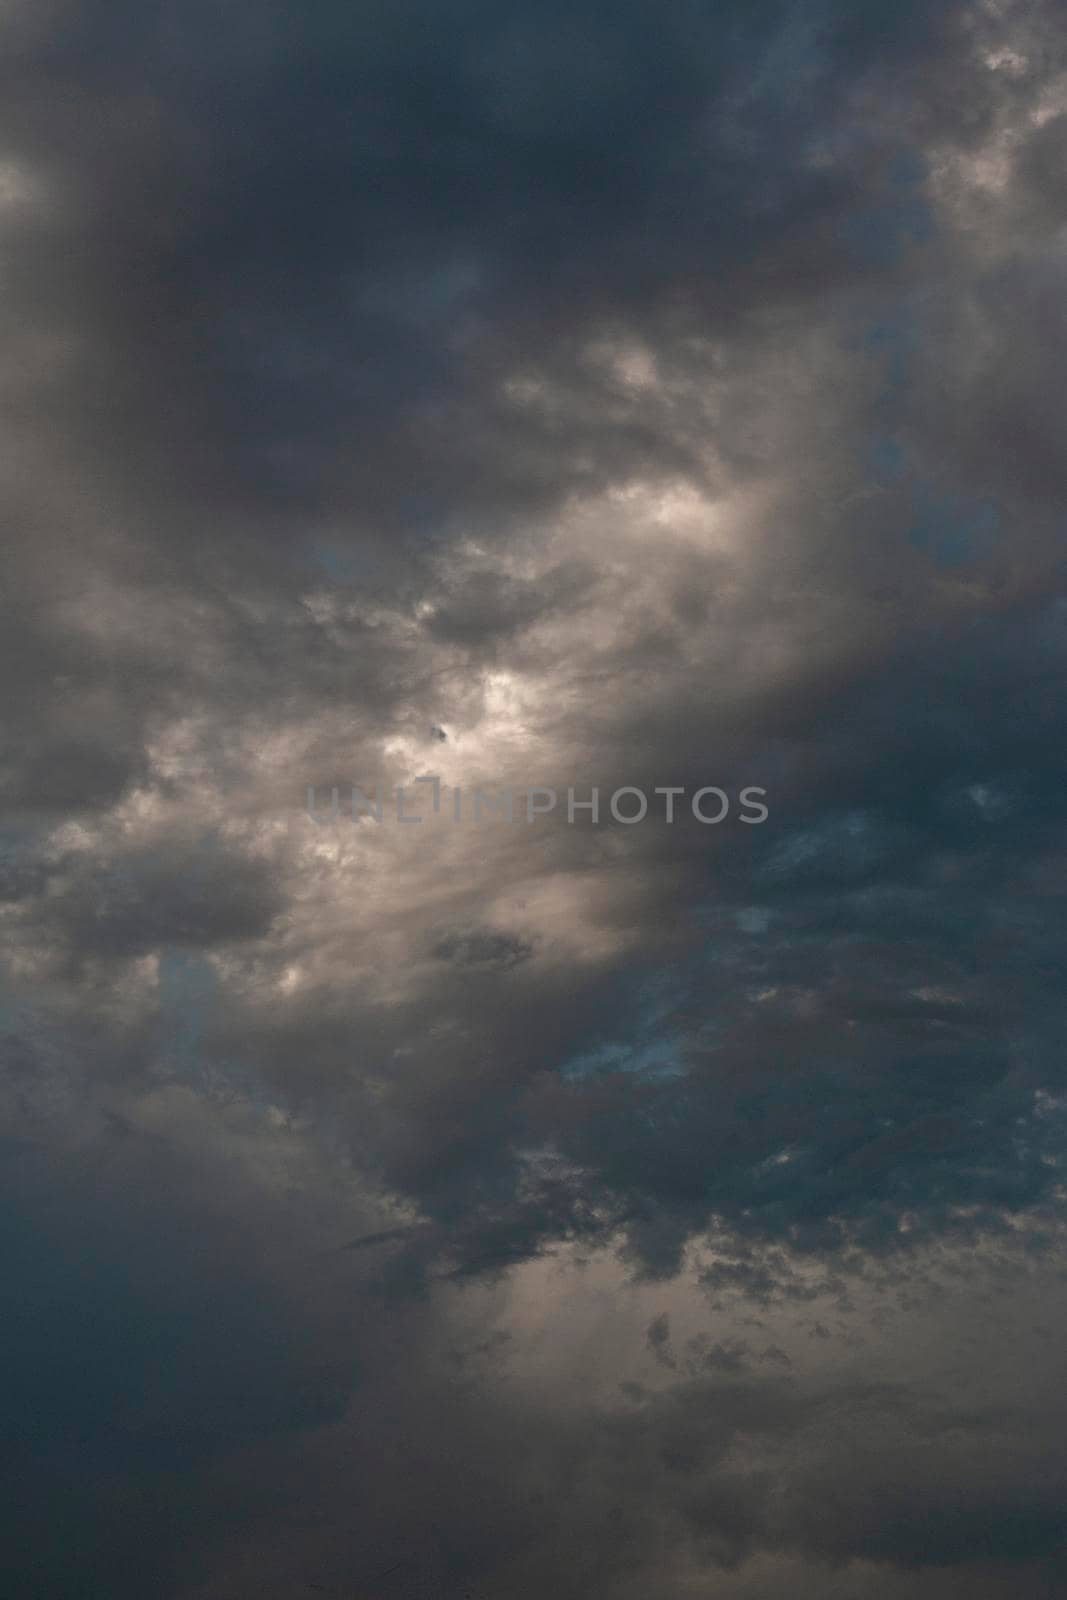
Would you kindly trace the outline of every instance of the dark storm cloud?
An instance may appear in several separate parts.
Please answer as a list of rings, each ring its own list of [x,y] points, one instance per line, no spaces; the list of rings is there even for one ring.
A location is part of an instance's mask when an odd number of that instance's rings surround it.
[[[667,433],[612,408],[572,354],[583,327],[637,327],[682,314],[681,335],[724,331],[739,314],[885,274],[842,236],[843,221],[895,183],[887,164],[908,135],[895,127],[927,75],[936,78],[965,44],[960,7],[829,10],[798,18],[778,4],[707,9],[682,3],[653,14],[644,6],[570,10],[376,8],[357,17],[330,5],[304,18],[288,8],[232,9],[223,24],[197,11],[61,5],[47,28],[9,23],[4,126],[8,152],[41,178],[40,214],[15,231],[12,315],[41,322],[72,343],[60,395],[41,400],[93,473],[202,549],[225,516],[235,559],[269,561],[268,546],[293,541],[296,518],[354,516],[360,533],[423,539],[484,508],[511,521],[518,505],[636,470],[685,463]],[[579,431],[500,406],[499,376],[529,355],[574,375]],[[888,120],[810,160],[863,83]],[[975,102],[980,77],[965,78],[969,136],[993,113],[992,86]],[[122,432],[121,475],[110,444]]]
[[[473,929],[452,931],[442,936],[433,946],[433,953],[437,958],[465,967],[490,967],[495,968],[511,966],[527,958],[531,951],[521,942],[500,934]]]
[[[134,5],[4,6],[0,102],[5,587],[2,1070],[10,1450],[6,1482],[12,1600],[105,1593],[217,1600],[302,1593],[678,1596],[715,1583],[727,1599],[950,1600],[1050,1592],[1063,1571],[1055,1489],[1064,1468],[1053,1354],[1062,1189],[1065,795],[1062,404],[1063,43],[1054,7],[1037,3],[617,5]],[[306,816],[307,786],[400,785],[439,770],[449,785],[511,785],[766,788],[765,825],[643,822],[453,825],[419,793],[420,825]]]
[[[51,933],[77,951],[108,959],[142,955],[172,945],[209,949],[216,944],[264,935],[281,902],[265,873],[243,856],[230,855],[209,837],[190,841],[168,840],[165,848],[123,853],[118,864],[105,862],[82,873],[76,868],[67,883],[57,884],[51,907]]]
[[[515,634],[545,617],[564,615],[577,608],[578,601],[592,586],[593,574],[580,563],[569,563],[541,575],[536,582],[508,580],[487,572],[468,574],[454,593],[445,595],[432,612],[429,625],[431,635],[447,642],[471,646],[488,658],[490,644],[497,638],[507,644]]]
[[[192,1483],[222,1454],[278,1433],[326,1423],[339,1415],[352,1380],[351,1353],[328,1349],[308,1296],[295,1305],[278,1285],[263,1234],[233,1219],[241,1181],[232,1171],[229,1209],[202,1182],[219,1158],[209,1147],[179,1153],[173,1143],[115,1117],[111,1130],[89,1137],[91,1122],[73,1144],[60,1135],[51,1154],[33,1146],[6,1163],[4,1187],[4,1290],[7,1363],[21,1378],[5,1400],[5,1569],[13,1593],[74,1593],[88,1585],[114,1594],[171,1590],[191,1541],[212,1540],[227,1514],[172,1487]],[[170,1499],[169,1533],[154,1521],[161,1500]],[[240,1205],[264,1205],[253,1180]],[[151,1538],[130,1538],[131,1523],[154,1530]]]

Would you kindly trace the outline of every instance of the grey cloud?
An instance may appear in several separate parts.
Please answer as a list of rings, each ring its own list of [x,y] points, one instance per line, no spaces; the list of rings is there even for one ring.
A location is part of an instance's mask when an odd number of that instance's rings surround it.
[[[1048,1306],[1058,1306],[1063,1109],[1064,635],[1061,451],[1063,42],[1050,4],[564,5],[160,8],[61,0],[5,8],[0,93],[5,585],[2,1069],[14,1463],[8,1475],[13,1600],[125,1592],[197,1600],[323,1592],[684,1595],[713,1582],[727,1599],[994,1600],[1063,1583],[1053,1484],[1063,1465]],[[306,786],[403,785],[437,770],[448,785],[765,786],[767,824],[617,826],[312,823]]]

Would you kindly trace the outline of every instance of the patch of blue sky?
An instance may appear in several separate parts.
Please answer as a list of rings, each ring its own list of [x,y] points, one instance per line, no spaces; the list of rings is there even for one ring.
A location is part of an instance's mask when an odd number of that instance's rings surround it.
[[[912,545],[945,567],[957,566],[986,555],[1001,532],[1001,516],[991,501],[939,490],[926,478],[916,471],[905,448],[888,431],[878,430],[871,436],[867,451],[869,466],[883,483],[899,486],[910,496],[912,516],[907,536]]]
[[[849,214],[840,224],[839,235],[855,256],[866,265],[890,269],[898,266],[908,247],[930,241],[935,231],[932,211],[923,193],[926,171],[924,163],[913,154],[901,153],[894,160],[889,169],[887,191],[882,198]]]
[[[933,224],[926,202],[915,200],[904,202],[895,200],[864,208],[844,219],[840,225],[839,234],[852,253],[866,265],[882,268],[892,268],[898,265],[907,249],[916,244],[925,242],[932,236]]]
[[[903,477],[908,467],[907,455],[902,446],[889,435],[877,432],[871,440],[868,450],[868,458],[871,466],[878,476],[885,480],[896,481]]]
[[[253,1069],[238,1062],[217,1057],[208,1038],[218,1001],[219,979],[212,962],[197,954],[172,948],[161,954],[159,964],[159,1020],[161,1031],[161,1065],[163,1077],[193,1083],[200,1092],[229,1102],[236,1098],[261,1115],[270,1113],[275,1103]]]
[[[769,925],[772,913],[757,905],[739,908],[735,904],[726,902],[718,896],[713,896],[701,902],[694,912],[694,921],[701,930],[718,935],[739,931],[748,936],[764,932]]]
[[[912,360],[920,344],[920,319],[916,308],[902,300],[893,310],[866,325],[861,336],[861,345],[873,355],[880,357],[885,361],[886,400],[896,399],[909,382]]]
[[[159,963],[159,1003],[160,1019],[164,1032],[164,1051],[169,1065],[185,1075],[195,1075],[201,1070],[203,1041],[214,1007],[218,984],[214,968],[204,958],[182,951],[167,951],[161,955]]]
[[[628,1038],[603,1041],[569,1058],[560,1068],[561,1076],[568,1081],[580,1081],[604,1075],[627,1073],[648,1081],[685,1076],[688,1071],[682,1056],[688,1036],[684,1011],[698,970],[682,966],[662,969],[651,973],[638,983],[632,995],[633,1012]]]
[[[334,583],[351,583],[370,580],[384,573],[383,563],[372,549],[329,539],[320,539],[310,542],[307,551],[307,561],[312,567]]]
[[[802,106],[809,101],[827,64],[823,30],[822,6],[814,5],[803,11],[795,11],[774,35],[758,66],[747,74],[742,106],[761,101],[776,108]]]
[[[756,873],[756,881],[771,884],[799,883],[811,880],[846,881],[860,878],[886,860],[898,843],[892,827],[863,810],[855,809],[844,813],[836,814],[791,833],[779,843]]]
[[[980,558],[987,553],[1000,531],[1000,517],[995,507],[987,501],[974,501],[968,497],[938,493],[920,481],[913,490],[913,519],[908,535],[911,543],[942,566],[952,567]]]
[[[681,1058],[682,1039],[676,1038],[630,1044],[608,1043],[572,1057],[560,1067],[561,1076],[568,1081],[577,1082],[620,1073],[630,1074],[646,1081],[654,1081],[687,1076],[687,1069]]]

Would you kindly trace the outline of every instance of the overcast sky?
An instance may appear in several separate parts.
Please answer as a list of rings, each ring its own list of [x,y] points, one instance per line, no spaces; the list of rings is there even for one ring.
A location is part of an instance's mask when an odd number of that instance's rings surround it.
[[[0,1544],[3,1600],[1053,1600],[1067,1591],[1063,1168],[1067,991],[1067,452],[1067,28],[1056,0],[183,0],[0,0],[0,470],[4,563],[0,1018]],[[693,815],[701,788],[723,791],[722,821]],[[476,786],[502,806],[473,818]]]

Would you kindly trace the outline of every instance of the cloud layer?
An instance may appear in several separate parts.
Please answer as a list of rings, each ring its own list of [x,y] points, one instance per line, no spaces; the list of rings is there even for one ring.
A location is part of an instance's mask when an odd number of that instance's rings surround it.
[[[1054,1334],[1062,1304],[1067,734],[1062,395],[1067,58],[1051,3],[642,5],[134,6],[64,0],[0,8],[0,222],[5,623],[0,1015],[9,1450],[3,1500],[10,1598],[396,1596],[946,1600],[1053,1594],[1064,1580],[1062,1415]],[[686,802],[627,826],[606,808],[614,789],[764,789],[768,820],[702,825]],[[601,790],[601,817],[471,815],[477,789]],[[356,785],[387,797],[381,821],[328,805]]]

